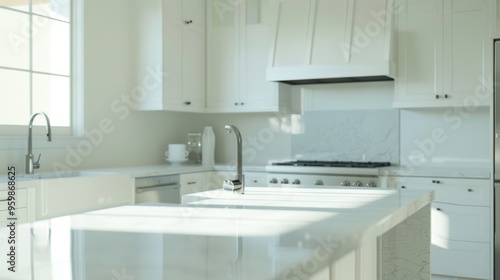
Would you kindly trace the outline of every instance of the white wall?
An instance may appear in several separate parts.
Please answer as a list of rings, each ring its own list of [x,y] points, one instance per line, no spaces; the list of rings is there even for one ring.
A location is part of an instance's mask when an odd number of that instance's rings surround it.
[[[59,168],[84,169],[141,165],[164,164],[166,147],[169,143],[186,142],[188,132],[194,129],[200,131],[203,126],[197,124],[201,116],[194,114],[163,112],[127,112],[128,107],[122,97],[130,94],[135,86],[133,76],[135,72],[133,58],[135,54],[134,39],[128,32],[133,14],[121,0],[85,0],[85,28],[84,117],[85,130],[92,136],[74,141],[68,141],[59,135],[53,134],[53,142],[48,143],[40,136],[36,137],[33,147],[35,155],[42,152],[41,169],[35,172],[49,172],[54,170],[52,164],[57,163]],[[15,165],[24,172],[27,136],[15,142],[2,141],[0,159],[7,165]],[[6,166],[0,170],[0,174],[6,173]],[[102,130],[101,123],[105,125]]]

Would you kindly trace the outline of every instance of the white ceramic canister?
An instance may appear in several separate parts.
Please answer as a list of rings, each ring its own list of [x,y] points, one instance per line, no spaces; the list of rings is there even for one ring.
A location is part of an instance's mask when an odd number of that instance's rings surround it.
[[[213,131],[213,127],[207,125],[204,129],[202,136],[202,164],[205,165],[214,165],[215,163],[214,156],[215,158],[215,152],[214,154],[215,146],[215,135]]]

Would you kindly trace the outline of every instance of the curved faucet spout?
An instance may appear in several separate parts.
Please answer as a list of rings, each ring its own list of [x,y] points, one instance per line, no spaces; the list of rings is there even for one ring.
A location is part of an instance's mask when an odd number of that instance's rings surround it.
[[[34,169],[36,169],[40,167],[39,161],[40,157],[39,157],[37,162],[34,162],[33,158],[32,145],[32,132],[34,119],[39,115],[41,115],[45,118],[46,122],[47,142],[51,142],[52,138],[51,127],[49,118],[47,114],[43,112],[39,112],[32,115],[29,122],[28,144],[28,153],[26,156],[26,173],[28,174],[32,174],[34,173]]]
[[[244,176],[242,170],[242,139],[241,134],[239,130],[236,126],[232,125],[225,125],[225,129],[226,129],[228,133],[234,132],[236,136],[237,142],[237,172],[235,180],[239,182],[232,182],[234,183],[238,183],[239,185],[232,186],[233,190],[238,190],[242,195],[244,192]]]

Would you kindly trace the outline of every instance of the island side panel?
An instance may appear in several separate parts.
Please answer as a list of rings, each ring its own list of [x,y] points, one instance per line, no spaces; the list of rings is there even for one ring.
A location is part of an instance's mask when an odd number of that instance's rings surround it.
[[[407,219],[380,237],[378,241],[379,245],[379,256],[378,260],[379,272],[379,279],[388,280],[415,279],[422,280],[431,280],[431,274],[430,256],[431,250],[430,246],[431,238],[431,211],[430,204],[412,215]]]

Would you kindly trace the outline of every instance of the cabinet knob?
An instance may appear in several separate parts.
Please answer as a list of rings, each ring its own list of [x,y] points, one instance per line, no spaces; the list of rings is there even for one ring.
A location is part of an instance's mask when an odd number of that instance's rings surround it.
[[[406,189],[406,186],[401,186],[402,189]]]
[[[439,95],[435,95],[435,98],[438,99],[441,97]]]
[[[436,208],[437,211],[442,211],[442,208]]]
[[[239,104],[240,103],[235,103],[235,106],[238,106]]]
[[[244,105],[246,103],[243,102],[241,103],[240,104],[240,105]]]
[[[450,96],[447,94],[445,94],[444,97],[447,98]]]
[[[469,187],[468,192],[473,192],[473,189],[470,189]]]
[[[432,183],[438,184],[442,183],[438,180],[432,180]]]
[[[189,101],[184,102],[185,105],[191,105],[191,102]]]
[[[187,20],[186,19],[185,24],[190,24],[194,21],[190,20]]]

